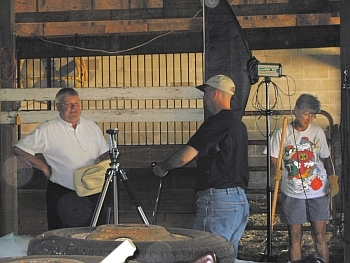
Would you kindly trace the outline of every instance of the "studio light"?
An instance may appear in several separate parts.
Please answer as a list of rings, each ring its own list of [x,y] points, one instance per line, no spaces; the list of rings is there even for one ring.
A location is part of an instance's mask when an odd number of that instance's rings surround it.
[[[258,62],[258,76],[261,77],[281,77],[282,75],[282,65],[279,63],[262,63]]]

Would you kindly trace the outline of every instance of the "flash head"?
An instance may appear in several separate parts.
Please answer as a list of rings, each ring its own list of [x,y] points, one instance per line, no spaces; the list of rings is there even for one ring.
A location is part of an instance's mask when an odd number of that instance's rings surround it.
[[[282,75],[282,65],[279,63],[262,63],[258,62],[258,76],[261,77],[281,77]]]

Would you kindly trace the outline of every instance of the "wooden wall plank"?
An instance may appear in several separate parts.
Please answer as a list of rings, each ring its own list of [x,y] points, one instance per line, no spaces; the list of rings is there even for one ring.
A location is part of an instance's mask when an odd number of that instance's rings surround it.
[[[115,122],[116,118],[120,122],[156,122],[179,121],[203,121],[203,109],[184,109],[175,108],[171,109],[116,109],[100,110],[82,110],[82,116],[97,122]],[[78,91],[82,100],[126,100],[169,99],[201,99],[203,93],[192,87],[158,87],[142,88],[136,87],[134,88],[79,88]],[[0,89],[0,101],[26,101],[30,100],[39,101],[53,101],[56,94],[60,88],[49,88],[43,89],[38,88],[34,89]],[[18,116],[20,116],[20,123],[43,123],[57,117],[57,111],[53,110],[34,110],[32,111],[22,111],[0,112],[0,123],[5,124],[14,124]]]
[[[33,37],[17,37],[18,58],[35,58],[81,56],[87,56],[114,55],[121,54],[125,55],[136,54],[157,54],[190,53],[198,53],[203,52],[203,34],[192,29],[191,31],[179,32],[174,32],[170,34],[159,37],[159,33],[121,34],[92,35],[88,36],[78,35],[72,36],[43,38]],[[340,34],[339,25],[325,25],[321,26],[303,26],[260,28],[245,28],[242,30],[249,44],[251,50],[263,50],[286,49],[327,47],[339,47],[340,43]],[[131,50],[130,47],[139,47]],[[40,28],[31,30],[40,30]],[[168,43],[174,43],[170,46]],[[24,26],[23,30],[27,30]]]
[[[183,86],[179,87],[130,87],[128,88],[116,87],[78,88],[80,100],[115,100],[119,99],[121,100],[125,99],[136,100],[159,99],[202,99],[204,93],[191,86]],[[0,101],[28,101],[32,100],[39,101],[54,101],[56,93],[62,88],[43,88],[21,89],[4,88],[0,90]]]
[[[81,0],[77,1],[65,0],[58,0],[52,1],[48,0],[46,1],[42,1],[38,0],[36,4],[37,4],[39,11],[43,12],[44,11],[49,12],[49,11],[70,10],[75,10],[73,9],[80,10],[90,10],[91,8],[91,1],[89,0]]]
[[[96,122],[160,122],[195,121],[204,121],[203,113],[203,109],[125,109],[123,110],[82,110],[82,116]],[[41,123],[49,121],[58,116],[57,111],[35,111],[22,111],[0,112],[0,124],[18,124]],[[18,123],[18,122],[18,117],[21,119]]]
[[[197,32],[202,30],[202,18],[163,18],[161,19],[151,19],[147,20],[143,19],[133,20],[96,21],[66,22],[58,21],[60,22],[32,23],[18,23],[18,30],[16,30],[17,35],[21,37],[29,37],[33,35],[44,37],[63,36],[74,36],[75,34],[84,35],[96,35],[112,33],[124,34],[137,33],[142,33],[146,34],[158,32],[183,31],[193,31]],[[315,14],[293,15],[285,15],[262,16],[264,17],[255,16],[240,18],[239,23],[243,29],[250,28],[271,28],[280,27],[280,28],[296,26],[316,26],[331,25],[330,14]],[[332,23],[337,21],[332,19]],[[32,29],[28,28],[30,24]],[[35,32],[30,31],[35,29]],[[43,30],[36,30],[40,28]]]
[[[84,10],[75,9],[58,11],[57,9],[49,12],[45,11],[39,11],[35,9],[35,0],[27,0],[27,6],[16,2],[16,6],[15,23],[53,22],[84,21],[93,21],[122,20],[126,19],[130,20],[144,18],[142,19],[169,18],[192,18],[201,8],[200,1],[196,0],[192,1],[185,0],[179,1],[167,0],[164,4],[164,8],[154,8],[150,7],[138,9],[127,9],[127,7],[123,9],[112,8]],[[307,10],[301,6],[296,6],[290,3],[273,3],[253,4],[244,4],[236,5],[234,0],[232,8],[238,19],[250,16],[261,16],[289,14],[308,14]],[[324,13],[333,14],[339,12],[339,1],[329,1],[327,5],[317,8],[318,15]],[[310,14],[316,12],[316,11],[309,11]],[[197,16],[201,17],[202,13]]]
[[[164,178],[160,196],[157,217],[157,224],[162,226],[192,228],[196,210],[196,195],[193,189],[195,180],[193,168],[183,168],[171,172],[170,176]],[[45,200],[46,187],[44,182],[41,189],[19,189],[19,230],[20,234],[25,234],[36,235],[48,230],[47,226]],[[142,169],[126,169],[128,178],[133,186],[135,193],[140,200],[143,209],[149,221],[151,220],[159,186],[160,179],[153,174],[150,168]],[[120,223],[142,223],[138,213],[132,202],[130,197],[122,183],[119,180],[117,193],[118,195],[118,211]],[[257,209],[253,209],[251,213],[262,213]],[[43,180],[43,176],[34,180],[37,182]],[[259,188],[264,189],[264,183]]]

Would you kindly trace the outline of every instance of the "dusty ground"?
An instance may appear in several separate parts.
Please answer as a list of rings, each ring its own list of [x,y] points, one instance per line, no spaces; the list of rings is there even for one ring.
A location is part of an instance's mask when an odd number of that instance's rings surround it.
[[[266,256],[266,251],[267,231],[259,230],[250,230],[245,232],[240,243],[239,253],[238,257],[241,259],[249,260],[257,262],[269,262]],[[273,262],[284,263],[288,262],[288,234],[286,230],[280,230],[286,226],[284,224],[280,223],[278,215],[276,215],[274,227],[279,230],[274,230],[271,236],[271,244],[272,248],[270,254],[273,258]],[[337,226],[333,232],[331,228],[327,233],[327,239],[329,244],[330,256],[330,263],[344,263],[344,242]],[[305,230],[303,237],[303,243],[302,247],[303,251],[303,257],[314,254],[315,252],[311,235],[311,231]],[[251,226],[266,226],[266,214],[252,214],[248,223]],[[262,204],[252,203],[251,206]]]

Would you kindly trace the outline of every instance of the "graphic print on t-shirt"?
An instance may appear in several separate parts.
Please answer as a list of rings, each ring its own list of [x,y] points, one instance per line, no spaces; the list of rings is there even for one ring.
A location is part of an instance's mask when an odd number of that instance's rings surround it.
[[[320,175],[320,170],[317,165],[319,158],[319,152],[320,150],[317,143],[317,139],[315,142],[310,141],[308,137],[302,137],[296,148],[292,145],[287,145],[284,152],[283,159],[285,168],[288,172],[288,176],[285,182],[290,185],[294,192],[297,193],[313,190],[316,191],[320,189],[323,185],[326,178]]]

